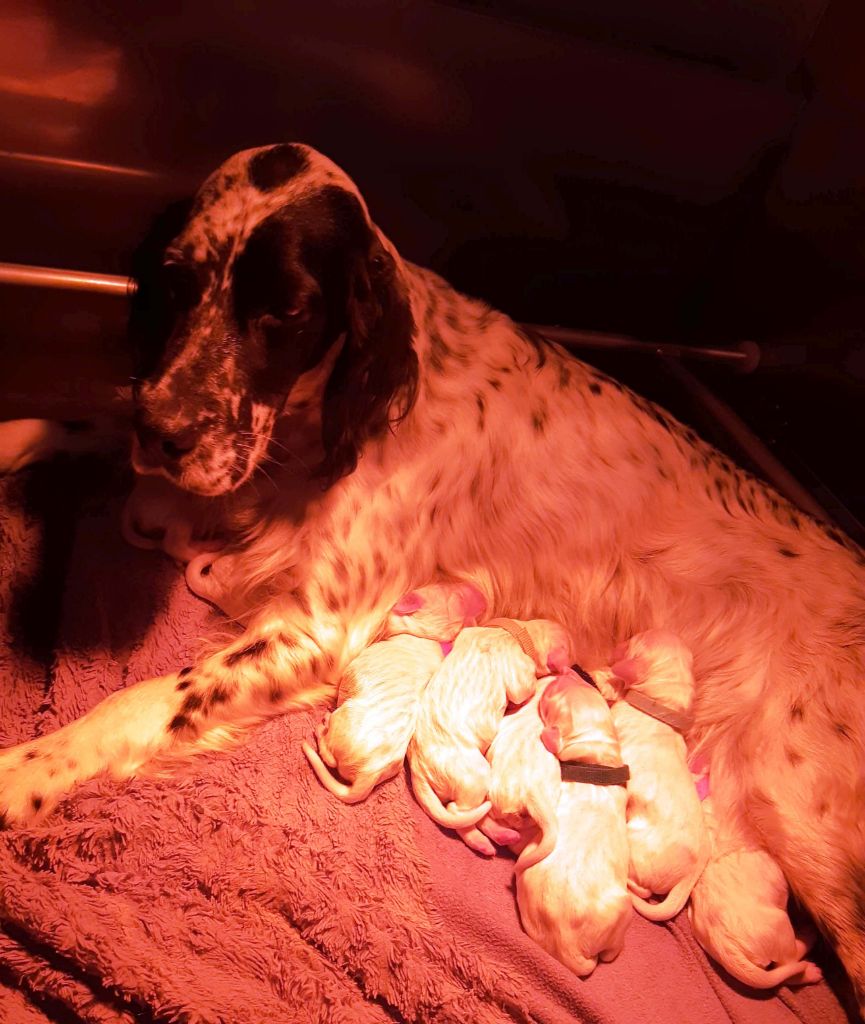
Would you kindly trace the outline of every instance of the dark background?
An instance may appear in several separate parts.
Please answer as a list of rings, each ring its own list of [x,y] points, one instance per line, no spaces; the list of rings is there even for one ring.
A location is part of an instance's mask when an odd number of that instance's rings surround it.
[[[865,4],[857,0],[327,0],[304,2],[111,2],[0,2],[0,260],[122,273],[152,216],[237,148],[293,139],[312,143],[345,167],[365,193],[374,217],[408,258],[433,266],[465,290],[482,295],[517,318],[690,345],[758,341],[764,361],[750,376],[701,365],[693,370],[731,405],[853,535],[865,519],[865,486],[861,455],[865,414]],[[122,299],[0,287],[0,415],[79,414],[108,403],[129,376]],[[585,357],[613,371],[712,435],[704,408],[656,359],[585,352]]]

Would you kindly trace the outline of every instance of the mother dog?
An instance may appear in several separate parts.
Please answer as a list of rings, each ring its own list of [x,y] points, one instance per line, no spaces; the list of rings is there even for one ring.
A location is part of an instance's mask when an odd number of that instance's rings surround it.
[[[602,664],[615,642],[650,628],[673,628],[694,652],[699,702],[688,745],[709,755],[715,810],[738,819],[764,843],[840,955],[865,1006],[865,695],[865,558],[840,535],[803,515],[654,406],[551,345],[530,339],[507,318],[404,260],[375,226],[356,187],[340,169],[308,146],[282,145],[237,153],[206,181],[182,230],[166,249],[154,289],[143,279],[139,301],[165,344],[159,364],[139,389],[135,469],[173,481],[192,509],[231,541],[198,584],[247,625],[241,638],[176,673],[130,686],[58,732],[0,753],[0,810],[9,825],[40,819],[77,782],[104,770],[124,778],[162,759],[224,744],[260,718],[328,698],[348,663],[376,636],[390,608],[407,591],[436,580],[469,579],[484,591],[492,614],[526,619],[541,616],[567,624],[582,662]]]

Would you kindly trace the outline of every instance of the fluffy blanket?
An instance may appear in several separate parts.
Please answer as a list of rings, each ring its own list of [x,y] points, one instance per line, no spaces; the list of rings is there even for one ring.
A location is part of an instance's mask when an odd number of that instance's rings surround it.
[[[580,982],[521,933],[514,900],[511,856],[483,860],[423,815],[401,776],[379,787],[366,803],[344,807],[318,786],[299,749],[317,716],[304,712],[268,722],[233,752],[199,757],[172,778],[97,779],[81,788],[39,828],[0,833],[0,1022],[143,1022],[380,1024],[396,1021],[491,1024],[510,1022],[621,1024],[676,1021],[680,1024],[833,1024],[847,1019],[829,984],[776,994],[747,994],[719,974],[696,945],[684,916],[665,927],[634,919],[622,957]],[[196,645],[218,622],[216,614],[186,591],[180,574],[164,557],[127,548],[118,533],[119,476],[94,464],[86,473],[59,462],[0,482],[0,745],[45,733],[81,714],[113,690],[187,662]]]

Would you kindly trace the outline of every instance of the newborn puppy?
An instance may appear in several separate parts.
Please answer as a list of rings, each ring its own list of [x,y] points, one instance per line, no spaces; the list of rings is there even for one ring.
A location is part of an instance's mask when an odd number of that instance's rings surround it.
[[[731,975],[745,985],[761,989],[783,984],[798,985],[818,982],[823,975],[814,963],[802,959],[810,945],[796,937],[787,910],[788,886],[780,868],[771,856],[725,820],[725,834],[720,834],[712,816],[710,798],[704,802],[713,840],[712,854],[692,893],[688,912],[693,932],[705,951]]]
[[[558,830],[556,812],[561,786],[561,767],[558,758],[540,741],[543,726],[537,706],[546,683],[542,680],[538,691],[526,704],[505,716],[487,752],[490,768],[489,797],[492,808],[477,827],[495,843],[511,845],[519,854],[515,870],[522,871],[546,857],[555,846]]]
[[[548,674],[547,659],[558,662],[569,647],[565,630],[550,621],[534,620],[524,623],[501,619],[506,624],[464,629],[454,641],[453,650],[433,677],[422,696],[415,732],[407,751],[413,789],[418,802],[438,824],[457,829],[470,829],[491,809],[487,797],[490,769],[484,756],[505,713],[508,701],[521,704],[535,693],[538,675]],[[480,853],[491,854],[495,852],[487,837],[475,829],[462,833],[466,842]],[[533,657],[526,654],[514,633],[532,648]]]
[[[563,772],[557,809],[558,835],[555,847],[546,858],[516,874],[517,904],[524,929],[537,942],[581,978],[590,975],[599,961],[613,960],[621,951],[632,912],[627,886],[629,860],[625,816],[626,802],[625,771],[612,775],[620,783],[606,785],[572,780],[572,775],[583,771],[567,762],[621,769],[623,764],[610,713],[603,696],[571,671],[546,686],[538,705],[544,725],[543,741],[561,759]]]
[[[317,729],[318,752],[308,742],[302,745],[305,754],[322,785],[346,803],[363,801],[378,783],[393,776],[401,767],[414,729],[421,692],[443,661],[442,643],[449,643],[463,627],[486,609],[482,594],[469,584],[440,584],[419,589],[398,602],[387,622],[386,634],[399,634],[372,644],[352,661],[339,683],[338,706]]]
[[[612,666],[610,684],[618,684],[619,696],[611,710],[623,757],[629,767],[627,821],[630,856],[629,886],[636,911],[650,920],[667,921],[681,911],[709,855],[709,844],[695,783],[688,766],[684,733],[691,722],[694,693],[691,652],[676,635],[663,630],[652,630],[637,635],[615,652],[620,656]],[[653,894],[665,894],[663,901],[651,904],[646,898]]]

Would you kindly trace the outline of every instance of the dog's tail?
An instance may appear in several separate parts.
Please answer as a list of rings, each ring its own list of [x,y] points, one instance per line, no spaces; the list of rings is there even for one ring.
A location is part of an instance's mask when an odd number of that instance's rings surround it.
[[[552,808],[545,807],[539,802],[534,807],[526,808],[538,827],[538,834],[528,841],[518,856],[515,866],[516,872],[522,872],[546,858],[554,850],[558,836],[558,826],[555,813]]]
[[[413,791],[418,802],[432,819],[443,826],[455,829],[467,828],[474,825],[490,811],[492,805],[488,799],[477,807],[463,810],[450,810],[444,806],[439,796],[433,789],[428,780],[423,774],[414,771],[410,774]]]
[[[368,797],[379,780],[379,773],[360,772],[353,782],[349,784],[342,782],[335,778],[330,768],[325,764],[320,755],[308,742],[304,741],[302,745],[302,749],[321,784],[331,793],[342,801],[350,804],[360,802]]]

